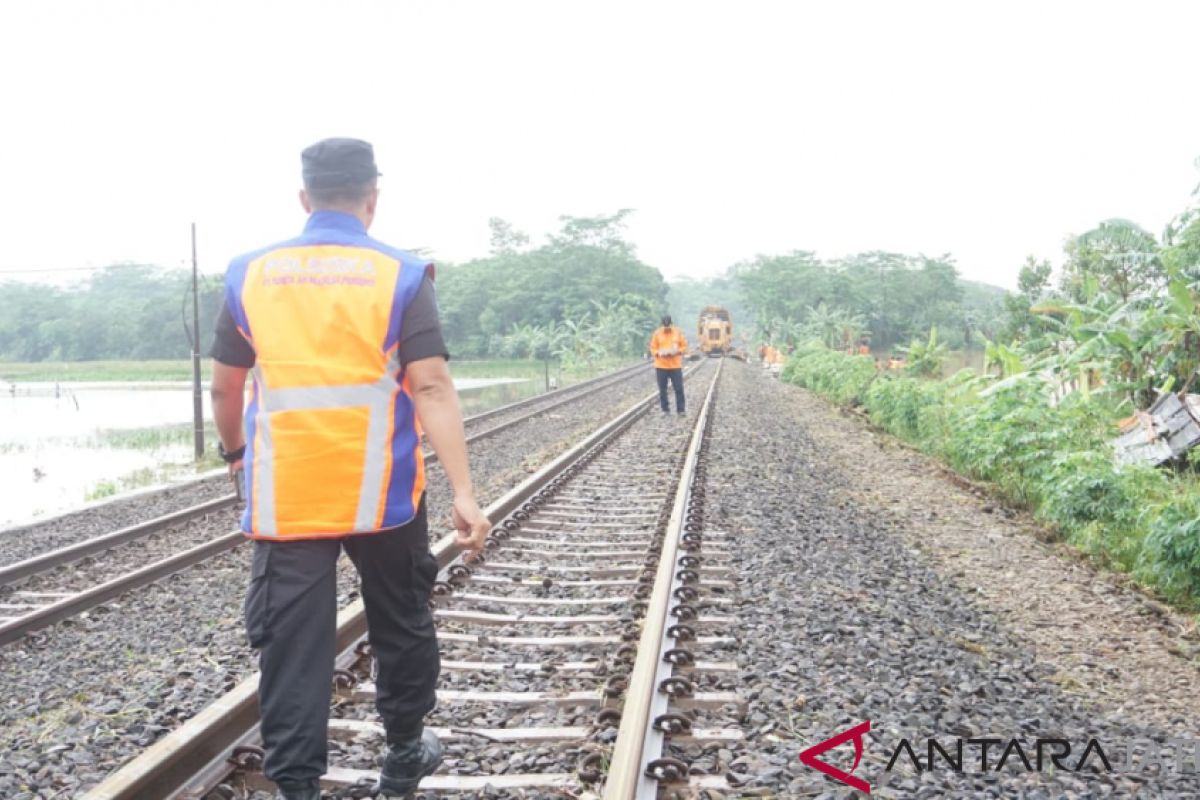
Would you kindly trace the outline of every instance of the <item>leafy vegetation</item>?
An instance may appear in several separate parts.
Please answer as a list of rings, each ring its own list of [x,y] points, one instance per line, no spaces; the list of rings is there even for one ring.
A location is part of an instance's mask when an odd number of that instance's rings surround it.
[[[1200,608],[1200,481],[1194,472],[1200,453],[1168,469],[1116,464],[1110,444],[1119,418],[1149,406],[1164,392],[1193,388],[1200,363],[1200,186],[1193,205],[1168,226],[1162,241],[1127,220],[1109,220],[1067,242],[1065,266],[1056,289],[1051,287],[1051,265],[1029,259],[1020,272],[1019,291],[1005,299],[1004,341],[987,341],[983,372],[964,370],[944,380],[934,380],[942,346],[932,325],[927,341],[915,340],[907,349],[907,370],[876,373],[864,359],[812,343],[797,350],[784,369],[782,378],[843,404],[863,406],[874,423],[940,458],[964,474],[989,482],[1011,501],[1027,507],[1067,541],[1184,605]]]
[[[809,343],[801,348],[787,363],[782,374],[784,380],[804,386],[824,395],[835,402],[847,405],[859,403],[864,393],[877,376],[874,360],[866,356],[849,356],[829,349],[818,343]]]
[[[543,357],[546,350],[563,349],[575,362],[639,355],[666,304],[667,285],[658,271],[638,260],[633,246],[624,237],[624,223],[631,211],[623,210],[602,217],[562,217],[560,229],[539,246],[503,220],[492,219],[492,254],[463,264],[439,264],[437,284],[444,334],[455,358]],[[0,362],[91,362],[103,360],[187,359],[192,348],[183,322],[190,317],[190,272],[121,263],[99,271],[89,278],[67,287],[7,281],[0,289]],[[201,351],[207,350],[222,297],[220,277],[206,275],[201,290]],[[5,365],[0,368],[7,379],[68,379],[52,368],[42,371]],[[525,329],[545,328],[545,334],[531,350]],[[131,370],[119,377],[147,379]],[[190,378],[190,367],[185,366],[177,378]],[[69,379],[87,379],[76,369]]]
[[[192,377],[192,360],[174,359],[145,360],[66,362],[51,361],[33,362],[0,362],[0,383],[27,381],[51,382],[128,381],[133,382],[190,381]],[[201,363],[202,379],[208,380],[212,363],[206,359]]]
[[[491,254],[462,264],[439,264],[437,286],[444,335],[456,359],[506,358],[559,361],[569,370],[640,355],[661,313],[668,310],[687,332],[705,304],[722,304],[734,315],[736,337],[749,348],[754,328],[759,339],[794,345],[814,337],[833,347],[849,347],[868,340],[877,351],[926,333],[935,323],[948,347],[983,346],[983,336],[996,338],[1005,295],[1001,289],[959,280],[951,260],[873,252],[825,263],[802,251],[780,256],[759,256],[708,280],[681,279],[668,286],[657,269],[642,262],[624,235],[629,209],[606,215],[561,218],[559,229],[539,244],[504,220],[491,219]],[[57,363],[189,358],[190,340],[184,322],[190,315],[190,274],[184,270],[165,270],[145,265],[117,264],[68,287],[9,282],[0,290],[0,377],[12,380],[189,379],[190,365],[152,367],[58,367]],[[206,275],[200,290],[202,351],[207,349],[221,300],[220,278]],[[44,371],[3,362],[47,363]]]
[[[938,328],[934,326],[930,329],[927,341],[914,338],[911,344],[899,349],[906,359],[905,369],[913,374],[926,377],[935,376],[941,373],[946,354],[946,345],[938,340]]]
[[[949,347],[983,347],[983,337],[994,338],[1003,324],[1003,290],[960,280],[952,259],[871,252],[832,261],[821,261],[811,252],[798,251],[782,256],[760,256],[730,270],[748,305],[753,309],[761,339],[780,344],[794,344],[813,337],[834,348],[851,348],[867,342],[878,353],[919,335],[924,337],[934,325],[944,332],[944,340]]]
[[[1100,397],[1074,394],[1055,407],[1048,402],[1050,386],[1043,378],[1025,373],[1019,380],[1004,382],[967,371],[942,381],[876,372],[871,360],[825,349],[808,348],[795,353],[782,374],[783,379],[818,392],[836,403],[862,405],[876,425],[939,457],[963,474],[992,483],[1010,502],[1028,508],[1065,539],[1117,569],[1130,572],[1171,599],[1190,606],[1200,604],[1200,547],[1195,536],[1200,529],[1200,480],[1140,466],[1115,466],[1107,441],[1113,434],[1113,405]]]
[[[119,476],[113,479],[100,480],[84,493],[84,500],[89,502],[102,499],[135,489],[160,485],[174,481],[185,480],[199,474],[222,468],[223,464],[214,452],[209,452],[199,462],[177,463],[163,463],[153,467],[144,467]]]
[[[439,269],[438,292],[444,331],[455,352],[470,357],[562,358],[569,362],[589,362],[599,359],[640,354],[661,312],[665,310],[667,287],[658,271],[638,260],[633,246],[623,238],[625,221],[631,211],[622,210],[610,215],[589,218],[561,217],[561,229],[540,246],[533,248],[528,237],[501,220],[492,218],[492,252],[489,257]]]
[[[191,343],[184,327],[185,312],[190,321],[190,273],[182,270],[166,270],[144,265],[118,264],[96,272],[87,280],[65,288],[40,284],[6,282],[0,285],[0,360],[22,362],[171,359],[188,358]],[[219,280],[208,278],[200,291],[202,330],[210,332],[222,299]],[[183,377],[191,376],[189,367]]]

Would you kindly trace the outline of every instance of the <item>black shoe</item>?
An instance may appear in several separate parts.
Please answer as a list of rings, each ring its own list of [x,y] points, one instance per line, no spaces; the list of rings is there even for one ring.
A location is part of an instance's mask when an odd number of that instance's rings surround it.
[[[435,772],[442,761],[443,749],[441,742],[432,731],[424,730],[421,735],[390,745],[381,772],[377,790],[385,795],[390,794],[404,796],[416,790],[421,779]]]
[[[321,796],[321,790],[316,782],[301,784],[278,784],[279,791],[276,796],[278,800],[320,800]]]

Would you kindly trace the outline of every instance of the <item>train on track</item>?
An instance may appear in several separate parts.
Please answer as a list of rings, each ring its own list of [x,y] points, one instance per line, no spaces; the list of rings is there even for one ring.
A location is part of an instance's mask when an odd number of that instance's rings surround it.
[[[689,359],[696,360],[706,357],[731,357],[745,361],[747,356],[744,343],[740,345],[734,339],[732,316],[727,308],[719,305],[708,305],[703,308],[699,315],[697,331],[698,339],[697,347],[689,355]]]
[[[708,305],[701,310],[698,322],[698,344],[700,353],[705,356],[712,357],[720,357],[733,353],[733,325],[731,315],[725,307],[717,305]]]

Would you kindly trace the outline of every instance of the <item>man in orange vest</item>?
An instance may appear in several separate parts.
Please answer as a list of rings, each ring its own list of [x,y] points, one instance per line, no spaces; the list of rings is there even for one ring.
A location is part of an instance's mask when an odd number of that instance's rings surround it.
[[[454,494],[451,514],[459,547],[470,557],[481,550],[491,525],[473,497],[459,400],[448,370],[432,283],[433,264],[367,236],[379,200],[372,145],[356,139],[327,139],[303,150],[301,202],[309,217],[302,235],[232,260],[225,277],[225,303],[218,318],[213,347],[212,398],[221,454],[234,474],[243,470],[247,505],[240,526],[255,541],[245,610],[248,639],[260,652],[260,702],[266,773],[287,800],[319,799],[319,778],[327,769],[327,729],[335,651],[338,556],[344,549],[359,571],[372,651],[378,667],[376,704],[386,731],[387,749],[377,790],[406,795],[441,763],[442,745],[422,721],[434,705],[440,658],[429,600],[438,569],[429,547],[421,432],[438,456]],[[243,421],[244,388],[252,370],[253,392]]]
[[[672,385],[675,397],[676,410],[679,415],[685,415],[685,398],[683,385],[682,368],[683,355],[686,351],[688,344],[683,332],[672,324],[670,315],[664,315],[661,319],[662,326],[655,330],[650,341],[649,350],[654,359],[661,411],[665,415],[670,413],[667,392],[668,381]]]

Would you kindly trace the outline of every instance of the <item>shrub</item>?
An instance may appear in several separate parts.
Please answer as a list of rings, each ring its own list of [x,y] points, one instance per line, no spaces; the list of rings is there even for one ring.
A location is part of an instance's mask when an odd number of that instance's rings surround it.
[[[1192,486],[1192,491],[1176,496],[1146,516],[1149,530],[1137,569],[1137,575],[1142,579],[1160,587],[1169,598],[1176,601],[1194,601],[1200,597],[1200,493]]]
[[[944,435],[943,424],[944,416],[945,391],[940,383],[920,381],[912,378],[897,378],[883,377],[871,384],[864,397],[864,403],[874,423],[891,432],[915,443],[940,452],[940,441]]]
[[[1072,544],[1162,590],[1172,600],[1193,606],[1200,597],[1200,483],[1189,477],[1172,478],[1166,471],[1136,465],[1116,466],[1109,443],[1119,411],[1100,395],[1071,395],[1056,407],[1049,404],[1049,386],[1037,375],[1026,373],[999,381],[965,371],[941,381],[878,374],[869,360],[811,346],[793,356],[782,377],[841,404],[862,403],[876,425],[947,461],[956,470],[994,484],[1008,499],[1027,506]]]
[[[849,355],[817,346],[809,345],[800,349],[789,358],[781,375],[782,380],[807,388],[843,405],[860,405],[863,393],[876,377],[878,372],[873,359],[869,356]]]

